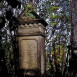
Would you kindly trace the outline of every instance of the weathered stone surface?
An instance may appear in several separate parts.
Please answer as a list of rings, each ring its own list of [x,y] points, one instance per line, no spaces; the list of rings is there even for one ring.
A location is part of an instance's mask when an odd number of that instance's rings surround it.
[[[28,39],[24,38],[26,39],[22,39],[20,42],[20,50],[21,50],[19,55],[20,57],[20,68],[23,69],[37,69],[38,67],[37,62],[38,64],[37,57],[37,40]],[[21,53],[21,51],[22,51],[22,52]]]
[[[26,25],[28,24],[22,25],[20,25],[17,33],[19,34],[17,35],[36,35],[37,34],[45,36],[45,27],[40,23],[36,24],[32,24]]]
[[[39,73],[41,73],[43,75],[45,72],[45,27],[40,23],[36,24],[28,24],[20,25],[18,29],[18,33],[17,31],[18,35],[18,39],[19,51],[19,63],[20,69],[29,70],[39,70],[38,74]],[[24,72],[25,75],[33,75],[36,73],[32,71],[28,71],[30,72]]]
[[[20,37],[18,39],[19,40],[19,56],[20,56],[20,60],[19,61],[20,61],[20,68],[22,68],[22,69],[29,69],[30,68],[30,69],[36,69],[39,68],[40,69],[40,66],[42,67],[42,65],[39,64],[42,63],[44,60],[43,58],[44,58],[45,54],[44,52],[45,52],[45,45],[44,44],[45,44],[45,41],[44,38],[42,36],[27,36],[27,37]],[[33,62],[31,61],[33,58],[34,62],[37,62],[32,66],[29,65],[30,63],[29,63],[30,61]],[[28,62],[29,68],[26,65]],[[42,58],[41,60],[41,62],[40,62],[40,58]],[[27,63],[23,61],[27,61]],[[31,68],[32,67],[34,66],[34,68]],[[21,59],[21,57],[23,58]],[[23,65],[25,63],[25,65]],[[30,60],[31,57],[31,60]],[[25,59],[25,60],[22,60]],[[43,57],[43,58],[42,57]],[[43,65],[44,66],[44,65]],[[36,66],[36,67],[35,67]]]

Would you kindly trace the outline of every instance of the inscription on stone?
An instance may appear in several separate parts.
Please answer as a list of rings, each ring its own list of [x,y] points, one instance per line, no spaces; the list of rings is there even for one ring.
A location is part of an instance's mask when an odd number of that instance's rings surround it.
[[[20,53],[19,51],[20,59],[20,68],[23,69],[37,69],[38,65],[37,64],[38,60],[37,62],[37,40],[34,40],[30,39],[32,40],[27,39],[23,39],[22,41],[21,39],[20,46]]]

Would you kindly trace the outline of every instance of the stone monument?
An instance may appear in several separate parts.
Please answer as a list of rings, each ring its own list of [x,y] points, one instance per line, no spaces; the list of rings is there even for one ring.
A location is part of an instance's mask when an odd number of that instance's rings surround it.
[[[26,12],[25,9],[19,17],[18,20],[19,20],[19,24],[17,32],[17,36],[19,51],[19,69],[22,70],[23,70],[23,77],[30,76],[30,77],[33,76],[41,76],[39,77],[43,76],[44,77],[45,73],[45,28],[47,25],[47,23],[34,12],[32,12],[30,13],[34,16],[33,17],[29,16]]]

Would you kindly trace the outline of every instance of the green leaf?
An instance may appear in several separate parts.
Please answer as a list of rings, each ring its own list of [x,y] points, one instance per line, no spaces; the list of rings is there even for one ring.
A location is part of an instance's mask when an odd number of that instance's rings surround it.
[[[53,56],[54,52],[54,51],[52,51],[51,53]]]
[[[57,61],[59,62],[63,61],[59,58],[57,58]]]
[[[34,9],[31,11],[35,12],[38,10]]]
[[[60,38],[60,34],[57,34],[57,38]]]
[[[46,63],[46,68],[49,68],[50,67],[50,63]]]
[[[29,12],[27,13],[30,17],[35,18],[35,16],[31,13]]]
[[[63,49],[62,45],[57,45],[57,47],[61,49],[62,47]]]
[[[57,10],[61,7],[53,6],[51,8],[52,11]]]
[[[28,5],[25,6],[28,8],[32,8],[32,6],[28,4]]]
[[[51,26],[54,26],[58,24],[55,22],[51,22]]]
[[[53,19],[57,19],[58,17],[58,15],[49,14],[51,15],[49,16]]]
[[[28,4],[23,6],[26,8],[24,9],[28,9],[27,10],[32,8],[32,6]]]
[[[49,47],[51,48],[52,51],[53,49],[53,47]]]

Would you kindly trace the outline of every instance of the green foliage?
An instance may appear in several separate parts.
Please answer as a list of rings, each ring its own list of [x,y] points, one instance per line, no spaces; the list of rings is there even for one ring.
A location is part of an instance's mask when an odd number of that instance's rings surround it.
[[[49,14],[51,15],[49,16],[53,19],[57,19],[58,17],[58,15]]]
[[[35,17],[31,12],[27,12],[28,16],[33,17],[31,18],[35,18]]]
[[[51,26],[56,26],[57,24],[57,22],[51,22]]]
[[[37,12],[37,10],[36,9],[32,9],[33,12]]]
[[[26,5],[25,6],[25,10],[26,8],[27,15],[33,18],[35,18],[35,17],[32,13],[32,12],[36,12],[36,9],[32,6],[28,4]]]
[[[50,68],[51,67],[50,63],[46,63],[46,68]]]
[[[32,6],[28,4],[27,6],[26,4],[26,8],[30,8],[28,9],[32,8]]]
[[[61,7],[56,6],[52,6],[51,9],[51,11],[55,11],[59,9]]]
[[[24,6],[25,8],[28,12],[33,12],[31,11],[36,12],[36,10],[32,5],[28,4]]]
[[[57,61],[59,62],[63,61],[59,58],[57,58]],[[61,56],[60,55],[60,57],[61,57]]]
[[[60,38],[60,34],[57,34],[57,38]]]

